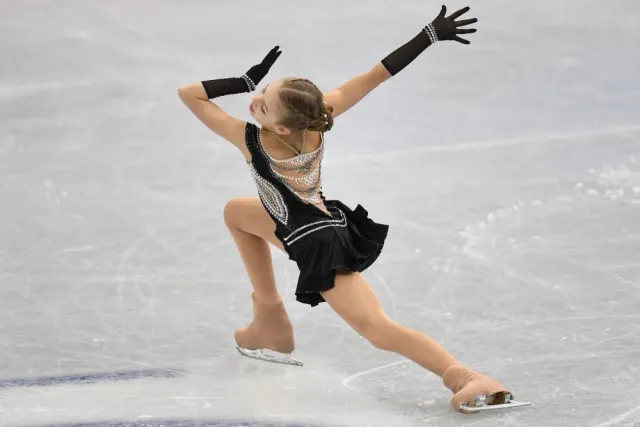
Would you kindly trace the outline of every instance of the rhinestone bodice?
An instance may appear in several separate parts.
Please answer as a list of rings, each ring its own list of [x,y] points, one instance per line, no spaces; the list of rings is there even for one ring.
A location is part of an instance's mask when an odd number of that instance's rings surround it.
[[[271,170],[276,177],[282,182],[301,200],[307,203],[314,204],[321,204],[322,200],[320,196],[321,178],[321,161],[323,157],[324,145],[324,139],[321,135],[321,144],[317,149],[311,152],[301,154],[291,158],[283,159],[276,159],[269,155],[264,149],[260,140],[260,145],[269,164]]]
[[[322,135],[320,145],[316,150],[284,159],[276,159],[266,152],[262,143],[260,128],[254,125],[247,124],[247,146],[253,158],[250,164],[250,169],[256,183],[261,200],[270,214],[282,224],[286,226],[291,226],[291,213],[298,205],[302,208],[312,205],[326,213],[321,188],[321,163],[324,152],[324,139]]]

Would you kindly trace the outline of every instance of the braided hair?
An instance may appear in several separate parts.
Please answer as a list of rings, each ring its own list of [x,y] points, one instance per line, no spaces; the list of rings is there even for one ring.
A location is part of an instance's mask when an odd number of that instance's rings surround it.
[[[323,99],[323,95],[319,88],[309,80],[301,78],[289,78],[283,83],[279,91],[279,96],[283,106],[284,111],[283,116],[280,121],[281,125],[293,130],[308,130],[317,131],[323,133],[328,131],[333,127],[332,107],[326,104]]]

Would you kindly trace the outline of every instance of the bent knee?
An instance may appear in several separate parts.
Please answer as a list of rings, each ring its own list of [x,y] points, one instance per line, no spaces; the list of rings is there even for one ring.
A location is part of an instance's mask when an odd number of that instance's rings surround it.
[[[250,202],[254,200],[247,198],[238,197],[230,200],[226,203],[223,212],[223,216],[226,226],[230,229],[235,229],[239,228],[239,221],[244,211],[246,213],[248,208],[250,207]]]

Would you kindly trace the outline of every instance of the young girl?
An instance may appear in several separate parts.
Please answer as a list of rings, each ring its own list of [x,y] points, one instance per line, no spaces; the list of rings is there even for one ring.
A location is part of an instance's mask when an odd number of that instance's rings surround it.
[[[260,198],[239,198],[229,201],[225,207],[224,218],[237,246],[253,286],[254,319],[247,328],[236,330],[237,349],[244,355],[275,362],[303,365],[290,356],[295,347],[293,328],[276,287],[268,242],[285,252],[297,263],[300,273],[296,291],[297,301],[314,306],[324,301],[355,330],[377,348],[401,354],[439,376],[454,394],[451,403],[455,409],[467,412],[523,405],[512,400],[512,395],[499,382],[463,366],[434,340],[422,333],[397,324],[385,314],[373,290],[360,273],[373,263],[380,254],[389,226],[373,222],[360,204],[353,210],[336,200],[326,200],[321,189],[321,164],[325,141],[324,134],[332,128],[335,119],[356,104],[372,90],[408,65],[429,46],[440,40],[452,40],[465,44],[470,43],[458,35],[474,33],[475,29],[462,29],[478,19],[455,20],[468,11],[467,7],[447,17],[444,5],[439,16],[411,40],[390,54],[368,72],[354,78],[331,92],[324,94],[309,80],[297,78],[286,78],[268,83],[253,99],[248,109],[260,126],[231,117],[209,100],[220,96],[254,91],[280,54],[279,46],[272,49],[260,64],[254,66],[241,77],[209,80],[179,87],[179,97],[206,126],[236,146],[242,153],[255,180]]]

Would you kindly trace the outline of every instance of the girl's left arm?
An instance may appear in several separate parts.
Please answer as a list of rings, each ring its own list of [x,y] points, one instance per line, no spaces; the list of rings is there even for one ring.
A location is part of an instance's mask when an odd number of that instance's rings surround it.
[[[340,86],[324,95],[324,101],[333,108],[332,116],[335,118],[348,110],[354,106],[374,89],[392,76],[381,63],[377,63],[372,69],[365,73],[356,76]]]
[[[476,32],[476,29],[467,29],[459,28],[477,22],[476,18],[456,21],[456,19],[470,10],[468,6],[446,17],[446,7],[443,6],[439,15],[408,42],[393,51],[366,73],[359,75],[324,95],[325,102],[333,108],[333,118],[337,117],[355,105],[380,84],[398,73],[412,62],[431,45],[440,40],[452,40],[464,44],[471,44],[468,40],[461,38],[460,34],[470,34]]]

